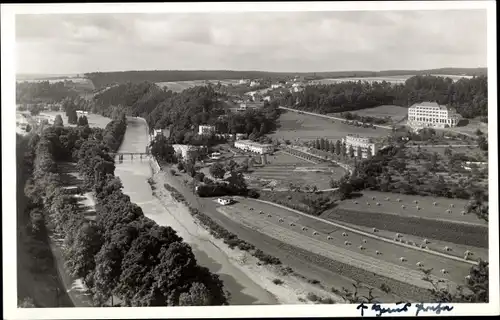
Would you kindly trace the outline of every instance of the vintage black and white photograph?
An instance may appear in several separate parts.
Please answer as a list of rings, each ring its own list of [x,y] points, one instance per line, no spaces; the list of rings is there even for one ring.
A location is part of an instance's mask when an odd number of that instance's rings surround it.
[[[9,150],[2,148],[3,193],[4,243],[4,294],[12,303],[8,319],[62,318],[63,307],[66,318],[143,317],[148,307],[168,307],[176,317],[309,316],[350,316],[498,314],[498,199],[489,203],[489,193],[498,194],[496,67],[495,4],[490,1],[450,1],[445,4],[427,2],[397,3],[343,3],[298,3],[140,4],[35,6],[2,5],[2,146],[9,140]],[[241,311],[217,309],[212,306],[241,306]]]

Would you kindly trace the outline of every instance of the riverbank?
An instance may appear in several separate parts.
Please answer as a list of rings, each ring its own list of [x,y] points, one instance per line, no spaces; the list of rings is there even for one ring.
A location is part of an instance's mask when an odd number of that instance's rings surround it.
[[[236,248],[232,249],[220,239],[211,236],[209,231],[202,227],[200,222],[198,221],[190,214],[189,209],[186,205],[175,200],[172,196],[163,186],[165,183],[171,185],[172,181],[168,181],[163,171],[153,174],[152,180],[154,188],[153,192],[156,198],[160,200],[163,204],[168,204],[175,203],[178,210],[176,216],[179,222],[183,225],[197,225],[196,231],[199,236],[208,239],[228,257],[231,264],[239,269],[260,286],[272,294],[276,299],[277,304],[289,304],[312,303],[311,301],[305,299],[309,296],[313,295],[323,298],[329,298],[334,302],[343,302],[343,299],[292,275],[283,273],[283,266],[259,265],[259,260],[248,252]]]

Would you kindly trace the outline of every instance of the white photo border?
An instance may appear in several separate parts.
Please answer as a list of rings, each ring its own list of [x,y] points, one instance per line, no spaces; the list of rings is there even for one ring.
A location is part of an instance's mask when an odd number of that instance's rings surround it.
[[[298,305],[252,306],[176,307],[122,308],[41,308],[27,309],[17,308],[16,239],[16,188],[12,187],[15,176],[15,108],[9,107],[15,105],[16,62],[15,45],[15,14],[122,13],[229,12],[244,12],[341,11],[368,11],[476,9],[487,9],[487,49],[488,87],[489,179],[489,195],[498,195],[497,95],[496,10],[495,1],[460,1],[354,2],[270,2],[253,3],[249,2],[235,3],[138,3],[88,4],[84,3],[72,4],[37,4],[1,5],[1,44],[2,158],[3,279],[4,283],[3,293],[4,319],[90,319],[113,318],[131,319],[140,318],[212,318],[269,317],[356,317],[361,316],[355,305]],[[491,201],[490,207],[489,236],[490,304],[453,304],[454,309],[445,315],[499,315],[499,256],[498,201]],[[407,317],[412,314],[400,314]]]

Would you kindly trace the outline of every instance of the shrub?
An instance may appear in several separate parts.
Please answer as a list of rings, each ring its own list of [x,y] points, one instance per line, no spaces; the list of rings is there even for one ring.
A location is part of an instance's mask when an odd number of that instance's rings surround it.
[[[176,176],[176,171],[174,169],[170,169],[170,173],[174,176]]]
[[[320,284],[320,281],[315,279],[310,279],[309,278],[308,283],[313,284]]]
[[[335,301],[331,298],[320,298],[319,302],[322,304],[335,304]]]
[[[248,197],[256,199],[260,197],[260,195],[258,191],[254,189],[250,189],[248,192]]]
[[[272,282],[277,285],[280,285],[284,283],[281,279],[276,279],[278,278],[274,279],[273,280]]]
[[[309,300],[313,302],[319,301],[317,300],[319,299],[317,295],[311,292],[309,292],[306,297]]]

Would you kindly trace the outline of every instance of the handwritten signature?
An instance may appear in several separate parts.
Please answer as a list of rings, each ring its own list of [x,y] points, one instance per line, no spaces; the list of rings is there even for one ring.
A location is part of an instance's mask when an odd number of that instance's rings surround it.
[[[379,304],[375,303],[370,308],[363,303],[359,304],[356,309],[361,311],[361,316],[364,316],[364,312],[366,309],[370,309],[375,312],[376,312],[375,316],[379,317],[384,314],[399,313],[408,312],[410,307],[412,306],[412,303],[398,302],[394,308],[387,308],[383,307]],[[415,309],[415,316],[418,316],[420,312],[433,312],[438,315],[445,311],[452,311],[454,307],[453,306],[443,305],[440,303],[436,305],[429,305],[427,306],[423,303],[418,303],[414,305]]]

